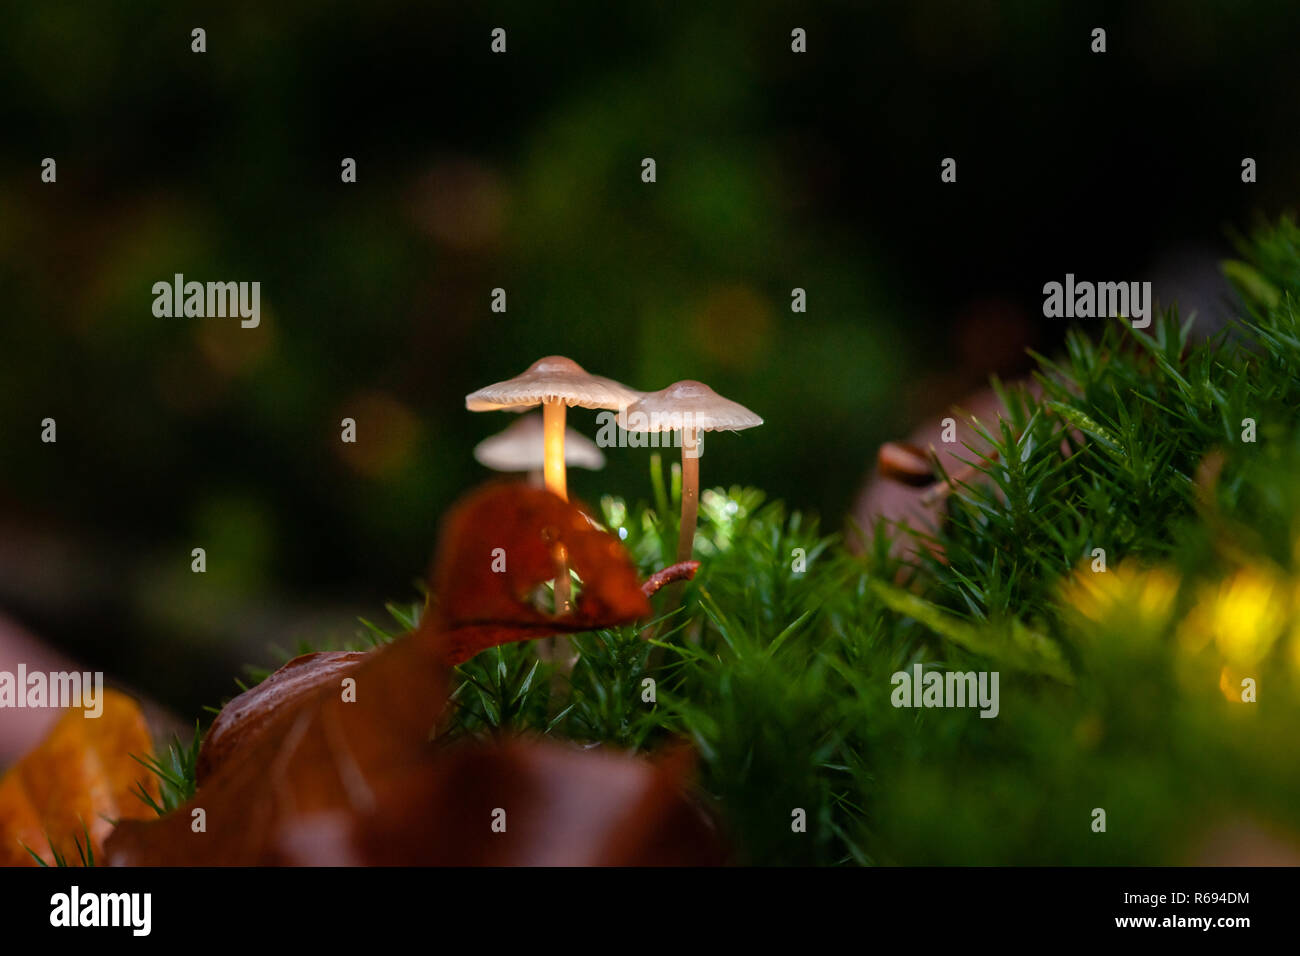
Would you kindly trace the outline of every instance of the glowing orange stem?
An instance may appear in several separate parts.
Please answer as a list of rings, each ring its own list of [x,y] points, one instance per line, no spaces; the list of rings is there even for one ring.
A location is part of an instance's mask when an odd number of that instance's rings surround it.
[[[567,501],[567,488],[565,464],[565,431],[566,405],[560,401],[543,402],[544,450],[544,476],[545,486],[555,494]]]

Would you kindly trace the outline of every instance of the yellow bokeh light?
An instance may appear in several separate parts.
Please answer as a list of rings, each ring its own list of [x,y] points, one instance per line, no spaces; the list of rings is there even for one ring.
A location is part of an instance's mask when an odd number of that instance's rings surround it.
[[[1239,668],[1253,666],[1266,656],[1281,633],[1290,613],[1291,600],[1277,576],[1263,567],[1249,566],[1239,570],[1220,583],[1203,587],[1197,602],[1180,629],[1180,641],[1188,651],[1199,652],[1212,642],[1229,664]]]
[[[1158,629],[1167,621],[1178,593],[1180,579],[1163,568],[1142,569],[1134,561],[1125,561],[1117,568],[1103,572],[1093,572],[1089,563],[1082,566],[1067,580],[1061,595],[1067,605],[1089,620],[1096,624],[1121,623],[1148,631]]]

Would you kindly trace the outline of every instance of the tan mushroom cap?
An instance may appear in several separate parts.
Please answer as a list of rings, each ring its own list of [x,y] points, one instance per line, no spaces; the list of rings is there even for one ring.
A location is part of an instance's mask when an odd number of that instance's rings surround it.
[[[531,413],[523,416],[502,431],[483,440],[474,449],[474,458],[484,466],[501,472],[517,472],[539,470],[544,467],[544,423],[540,413]],[[597,470],[605,466],[605,457],[597,445],[585,436],[572,429],[565,429],[565,460],[567,465]]]
[[[489,411],[533,406],[550,402],[562,402],[567,406],[578,406],[589,408],[618,409],[638,400],[644,393],[607,378],[589,374],[573,360],[560,356],[550,356],[538,360],[524,372],[514,378],[479,389],[466,397],[466,408],[472,411]]]
[[[648,432],[693,428],[699,431],[738,431],[763,424],[763,419],[744,406],[719,395],[707,385],[693,380],[684,380],[673,384],[662,390],[650,393],[626,408],[620,416],[620,425],[626,430]]]

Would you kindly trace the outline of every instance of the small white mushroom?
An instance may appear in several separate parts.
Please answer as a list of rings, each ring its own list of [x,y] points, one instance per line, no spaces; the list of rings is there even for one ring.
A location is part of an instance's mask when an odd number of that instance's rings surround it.
[[[544,425],[542,413],[527,413],[502,431],[483,440],[474,448],[474,457],[481,464],[493,470],[503,472],[528,472],[530,482],[540,485],[545,461]],[[566,466],[597,470],[604,468],[605,457],[598,446],[585,436],[572,429],[565,429],[564,458]]]
[[[681,562],[691,559],[698,509],[699,457],[703,454],[699,432],[723,430],[737,431],[763,424],[762,418],[740,404],[722,397],[699,381],[684,380],[659,391],[650,393],[628,407],[620,416],[620,423],[625,430],[644,432],[680,431],[682,455],[682,508],[676,561]]]

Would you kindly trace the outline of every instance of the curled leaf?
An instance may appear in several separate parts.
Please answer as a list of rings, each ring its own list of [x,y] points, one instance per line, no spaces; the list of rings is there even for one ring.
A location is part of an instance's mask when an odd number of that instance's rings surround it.
[[[651,609],[632,560],[619,540],[598,528],[582,510],[545,490],[517,483],[496,483],[470,495],[448,516],[433,573],[437,626],[445,633],[447,660],[454,666],[482,650],[508,642],[617,626],[647,615]],[[579,578],[580,588],[575,605],[568,614],[549,614],[532,599],[537,590],[570,570]]]
[[[877,457],[877,470],[880,475],[898,483],[915,487],[923,487],[932,483],[936,477],[931,463],[924,450],[915,445],[905,442],[886,442],[880,447]]]
[[[318,652],[299,656],[291,660],[260,683],[232,700],[223,708],[204,737],[196,765],[196,781],[201,784],[211,777],[217,767],[247,748],[261,736],[277,730],[277,713],[282,720],[292,707],[304,703],[324,686],[336,682],[341,686],[342,678],[355,671],[367,657],[362,652]]]

